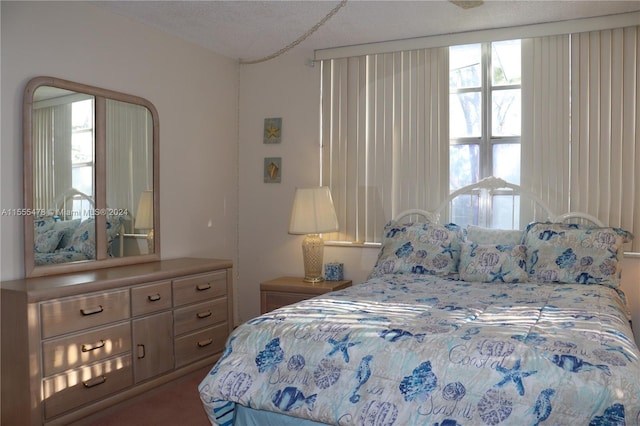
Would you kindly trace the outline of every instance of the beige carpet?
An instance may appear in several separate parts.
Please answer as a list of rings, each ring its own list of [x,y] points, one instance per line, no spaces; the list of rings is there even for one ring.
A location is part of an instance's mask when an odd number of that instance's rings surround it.
[[[202,406],[197,389],[198,385],[208,372],[210,367],[195,371],[188,375],[138,397],[129,402],[122,403],[102,413],[97,418],[94,414],[88,424],[92,426],[123,426],[127,425],[136,426],[209,426],[210,424]]]

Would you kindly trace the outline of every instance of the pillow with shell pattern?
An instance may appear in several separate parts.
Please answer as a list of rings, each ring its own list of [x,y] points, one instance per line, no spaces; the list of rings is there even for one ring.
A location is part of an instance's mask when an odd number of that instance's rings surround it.
[[[385,225],[382,246],[375,265],[369,277],[376,277],[386,274],[409,273],[445,276],[457,273],[460,254],[460,246],[464,238],[464,230],[454,223],[443,225],[427,222],[401,224],[395,221],[391,221]]]
[[[531,281],[588,284],[601,284],[616,288],[620,285],[621,273],[621,262],[623,254],[623,245],[633,239],[633,235],[627,231],[617,228],[588,226],[576,224],[534,222],[528,225],[525,231],[524,243],[527,247],[527,270]]]

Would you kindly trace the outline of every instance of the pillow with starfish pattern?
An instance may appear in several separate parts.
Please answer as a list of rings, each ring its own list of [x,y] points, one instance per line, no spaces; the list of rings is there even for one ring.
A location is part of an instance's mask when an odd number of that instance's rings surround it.
[[[507,244],[503,245],[479,244],[471,242],[466,242],[461,245],[460,264],[459,268],[460,278],[465,281],[508,283],[524,282],[528,282],[528,274],[525,269],[526,267],[526,246],[522,245],[513,245]]]
[[[386,274],[407,273],[424,274],[446,276],[457,273],[460,254],[460,245],[464,238],[464,230],[455,224],[449,224],[443,225],[427,222],[401,224],[396,221],[392,221],[385,225],[382,246],[376,263],[370,275],[371,278]]]

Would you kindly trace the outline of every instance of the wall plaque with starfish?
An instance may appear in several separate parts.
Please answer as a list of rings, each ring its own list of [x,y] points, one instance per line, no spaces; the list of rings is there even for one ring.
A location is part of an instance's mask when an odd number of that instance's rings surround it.
[[[264,124],[263,143],[268,144],[276,144],[281,142],[282,132],[282,118],[264,118]]]

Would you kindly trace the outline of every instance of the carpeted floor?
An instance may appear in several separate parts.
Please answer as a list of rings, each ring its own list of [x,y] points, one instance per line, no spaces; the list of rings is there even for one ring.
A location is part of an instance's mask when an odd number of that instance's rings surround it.
[[[209,426],[210,424],[202,406],[197,389],[198,385],[211,368],[207,367],[196,371],[188,375],[138,397],[128,402],[119,405],[83,421],[82,424],[93,426]]]

